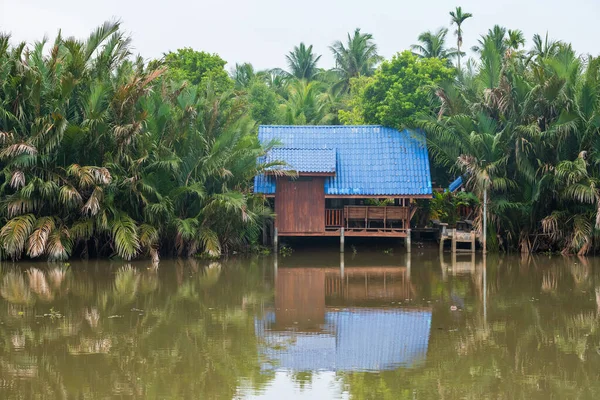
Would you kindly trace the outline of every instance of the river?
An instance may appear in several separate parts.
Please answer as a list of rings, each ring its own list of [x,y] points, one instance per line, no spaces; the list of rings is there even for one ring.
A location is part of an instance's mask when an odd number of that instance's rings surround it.
[[[342,254],[326,251],[297,251],[288,256],[239,257],[216,262],[197,260],[163,260],[157,269],[150,262],[73,261],[69,264],[3,263],[0,272],[0,399],[262,399],[595,399],[600,398],[600,260],[593,258],[505,255],[438,255],[435,249],[419,248],[410,257],[402,252],[364,251]]]

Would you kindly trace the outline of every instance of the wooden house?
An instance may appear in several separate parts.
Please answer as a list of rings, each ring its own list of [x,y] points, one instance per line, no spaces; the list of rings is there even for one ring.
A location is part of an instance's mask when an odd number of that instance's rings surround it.
[[[410,238],[410,220],[415,211],[413,199],[432,198],[432,189],[428,153],[423,133],[405,130],[401,131],[381,126],[260,126],[258,139],[263,143],[274,141],[278,143],[261,162],[283,161],[287,165],[274,167],[265,174],[255,177],[254,191],[273,198],[276,216],[275,225],[276,236],[340,236],[343,242],[343,236],[405,237]],[[279,170],[295,171],[295,177],[283,176]]]

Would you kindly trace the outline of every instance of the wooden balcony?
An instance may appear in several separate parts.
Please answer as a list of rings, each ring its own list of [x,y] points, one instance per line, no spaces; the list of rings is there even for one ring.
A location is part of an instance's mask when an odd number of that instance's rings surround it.
[[[338,231],[342,226],[349,235],[364,233],[368,237],[370,232],[376,236],[381,236],[377,234],[405,234],[409,227],[410,218],[414,210],[409,207],[389,206],[346,206],[342,209],[325,209],[325,226],[327,231]]]

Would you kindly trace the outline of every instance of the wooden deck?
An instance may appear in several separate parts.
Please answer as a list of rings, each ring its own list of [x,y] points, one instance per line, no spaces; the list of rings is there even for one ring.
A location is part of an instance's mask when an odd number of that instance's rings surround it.
[[[344,229],[344,235],[350,237],[394,237],[403,238],[407,236],[409,226],[409,222],[411,215],[414,211],[408,207],[390,206],[345,206],[344,208],[336,209],[325,209],[324,229],[316,231],[314,230],[298,230],[294,231],[282,230],[278,232],[278,236],[340,236],[342,228]]]
[[[367,230],[358,228],[352,229],[344,230],[344,236],[349,237],[392,237],[405,238],[407,235],[407,231],[391,230],[385,230],[369,229]],[[341,234],[341,228],[336,229],[328,229],[322,232],[278,232],[278,236],[285,236],[290,237],[294,236],[299,237],[339,237]]]

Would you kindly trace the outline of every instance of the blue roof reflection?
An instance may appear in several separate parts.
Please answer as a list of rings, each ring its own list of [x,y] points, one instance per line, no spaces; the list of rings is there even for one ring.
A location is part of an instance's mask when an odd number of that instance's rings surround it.
[[[260,352],[265,358],[266,364],[262,367],[298,371],[313,371],[317,370],[340,371],[370,371],[395,369],[399,367],[412,368],[423,365],[426,359],[431,323],[431,310],[383,309],[343,309],[339,311],[326,311],[325,316],[325,324],[321,332],[311,333],[291,331],[273,331],[268,328],[275,323],[275,312],[268,312],[263,318],[255,321],[256,335],[264,342]]]

